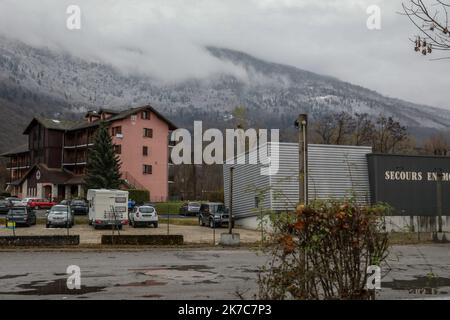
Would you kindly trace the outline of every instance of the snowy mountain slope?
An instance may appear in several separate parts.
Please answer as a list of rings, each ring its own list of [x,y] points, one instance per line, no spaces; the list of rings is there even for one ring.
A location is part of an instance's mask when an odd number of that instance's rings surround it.
[[[450,111],[385,97],[373,91],[326,76],[320,75],[293,67],[264,61],[244,53],[226,49],[211,47],[206,48],[215,58],[230,62],[242,69],[242,75],[238,77],[231,74],[215,74],[205,79],[193,79],[176,83],[164,83],[151,77],[125,75],[108,65],[83,60],[64,53],[35,48],[16,41],[0,38],[0,109],[3,115],[12,119],[7,125],[0,122],[0,150],[4,150],[20,138],[21,130],[34,114],[75,117],[86,110],[103,106],[122,108],[147,103],[152,104],[181,125],[189,125],[194,118],[216,123],[226,119],[233,108],[239,105],[247,106],[249,117],[255,122],[269,127],[291,125],[292,117],[301,112],[307,112],[314,117],[319,117],[325,113],[344,110],[350,112],[366,112],[375,116],[382,114],[394,116],[410,127],[445,129],[450,127]],[[14,108],[14,118],[10,115]]]

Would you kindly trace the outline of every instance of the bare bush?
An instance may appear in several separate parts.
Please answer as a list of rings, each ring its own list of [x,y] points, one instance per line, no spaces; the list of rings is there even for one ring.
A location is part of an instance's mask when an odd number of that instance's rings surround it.
[[[362,207],[351,201],[319,201],[305,207],[301,205],[297,207],[296,212],[274,215],[272,219],[273,229],[270,242],[274,244],[266,248],[271,257],[270,263],[262,268],[259,277],[259,296],[263,299],[366,299],[375,297],[372,293],[365,289],[367,278],[367,267],[371,265],[380,265],[387,256],[388,241],[384,226],[384,215],[389,208],[384,205]]]

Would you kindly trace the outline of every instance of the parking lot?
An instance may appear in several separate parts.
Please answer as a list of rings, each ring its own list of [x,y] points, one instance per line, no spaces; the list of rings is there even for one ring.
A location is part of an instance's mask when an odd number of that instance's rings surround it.
[[[203,227],[195,225],[178,225],[170,223],[160,222],[159,228],[145,227],[134,228],[126,225],[120,232],[120,234],[135,235],[170,234],[180,234],[184,236],[184,242],[188,244],[211,244],[219,242],[221,233],[228,232],[228,228],[220,228],[212,229],[208,227]],[[95,230],[92,226],[88,225],[86,216],[76,216],[77,224],[68,230],[70,235],[80,235],[80,244],[100,244],[102,234],[111,235],[114,230],[108,229]],[[18,227],[15,231],[15,235],[67,235],[67,229],[63,228],[46,228],[45,221],[46,210],[37,211],[38,224],[30,227]],[[235,228],[233,232],[240,233],[241,243],[253,243],[261,240],[261,233],[257,231]],[[4,229],[4,223],[0,229],[0,236],[13,235],[13,230],[9,229]],[[196,224],[196,218],[190,217],[177,218],[173,217],[174,220],[184,219],[189,224]],[[117,235],[117,229],[113,232]],[[0,219],[5,217],[0,215]]]
[[[258,291],[257,277],[259,269],[268,262],[269,256],[255,250],[242,249],[176,248],[153,248],[148,250],[130,251],[26,251],[25,255],[22,250],[18,251],[0,252],[2,267],[0,274],[0,299],[192,299],[252,299]],[[378,299],[450,299],[450,250],[448,246],[440,245],[417,245],[412,246],[391,246],[387,264],[383,267],[381,288],[377,295]],[[78,265],[81,270],[81,282],[82,286],[80,290],[68,290],[66,285],[67,277],[66,269],[68,265]]]

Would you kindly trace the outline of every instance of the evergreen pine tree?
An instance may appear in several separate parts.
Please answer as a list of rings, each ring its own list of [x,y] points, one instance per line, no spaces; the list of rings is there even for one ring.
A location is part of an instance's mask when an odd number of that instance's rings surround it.
[[[123,181],[121,178],[120,170],[121,164],[118,156],[115,152],[113,143],[108,131],[106,124],[102,121],[95,135],[93,148],[89,150],[87,166],[86,179],[85,178],[87,189],[94,189],[103,188],[110,189],[118,189]]]

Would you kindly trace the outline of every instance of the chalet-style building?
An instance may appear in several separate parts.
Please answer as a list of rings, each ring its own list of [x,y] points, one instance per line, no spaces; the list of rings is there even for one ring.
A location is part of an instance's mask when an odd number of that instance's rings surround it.
[[[94,135],[99,123],[103,121],[108,125],[117,154],[120,156],[122,177],[131,187],[149,190],[151,201],[165,201],[168,196],[169,170],[169,137],[170,131],[176,129],[175,125],[165,118],[152,107],[148,105],[119,112],[112,110],[103,109],[87,112],[84,120],[76,121],[51,119],[36,117],[29,123],[23,133],[28,136],[28,144],[16,148],[1,155],[10,159],[7,168],[10,172],[10,179],[7,189],[11,194],[21,197],[35,197],[62,199],[84,196],[85,189],[84,182],[89,149],[93,144]]]

